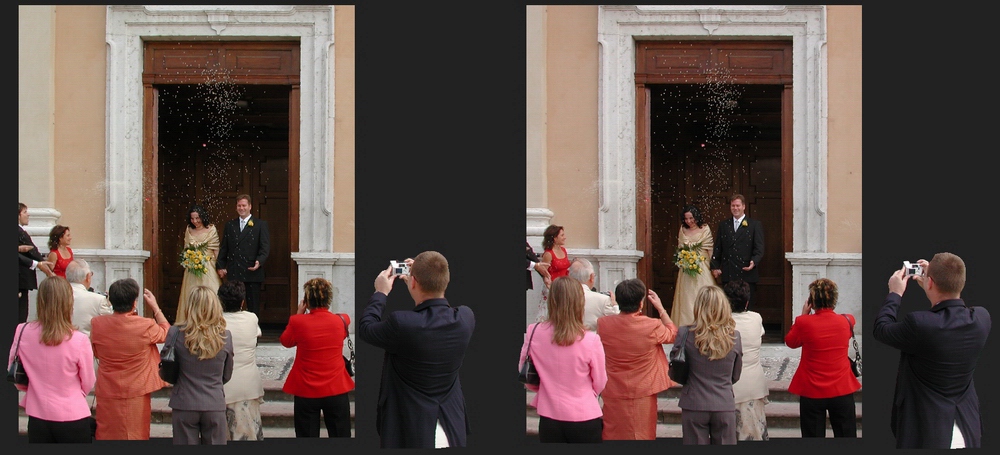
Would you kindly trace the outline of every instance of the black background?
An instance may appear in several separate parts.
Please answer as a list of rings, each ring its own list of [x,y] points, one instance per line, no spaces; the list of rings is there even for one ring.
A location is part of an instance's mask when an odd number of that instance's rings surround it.
[[[452,275],[447,297],[453,305],[469,305],[476,314],[477,326],[462,374],[472,428],[468,447],[481,450],[571,453],[625,450],[647,453],[680,447],[679,441],[613,442],[591,446],[540,446],[524,437],[524,394],[514,375],[525,322],[520,245],[525,236],[525,10],[523,4],[400,2],[390,5],[361,1],[356,8],[356,314],[361,315],[376,275],[393,259],[409,258],[425,250],[437,250],[449,259]],[[928,259],[936,252],[949,251],[964,257],[968,268],[967,303],[994,309],[990,294],[998,250],[989,238],[994,212],[996,91],[986,45],[996,41],[970,9],[864,6],[869,35],[865,46],[867,86],[864,151],[863,234],[864,421],[861,440],[778,440],[740,444],[739,451],[783,452],[893,449],[888,423],[898,354],[871,338],[872,322],[886,293],[888,276],[905,260]],[[374,421],[383,352],[359,340],[355,441],[266,440],[262,443],[234,444],[218,450],[370,449],[379,447]],[[997,448],[997,376],[987,359],[997,356],[995,336],[991,338],[976,376],[985,426],[983,448]],[[0,387],[1,427],[5,442],[27,440],[16,436],[16,396],[10,384]],[[12,340],[16,314],[13,287],[16,270],[11,260],[5,273],[9,298],[0,340]],[[145,443],[99,443],[94,449],[169,450],[169,439]],[[929,302],[912,283],[903,300],[904,311],[929,307]],[[413,304],[402,284],[397,284],[389,298],[389,309],[408,309]],[[17,195],[15,169],[6,165],[5,194]],[[13,112],[17,94],[10,89],[0,93],[8,112]],[[8,49],[17,41],[13,18],[8,20]],[[8,137],[16,137],[12,119],[4,124]]]

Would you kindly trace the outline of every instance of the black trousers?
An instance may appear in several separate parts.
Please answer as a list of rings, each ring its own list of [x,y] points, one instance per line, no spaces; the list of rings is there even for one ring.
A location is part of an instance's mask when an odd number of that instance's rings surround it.
[[[49,421],[30,416],[29,415],[27,429],[28,443],[93,443],[93,438],[92,417],[87,417],[75,421],[61,422]]]
[[[602,443],[603,420],[602,416],[589,421],[575,422],[561,421],[541,416],[540,415],[539,427],[538,431],[540,442],[545,443]]]
[[[296,437],[307,438],[318,438],[320,434],[320,413],[321,413],[327,429],[329,437],[351,437],[351,422],[349,397],[348,393],[320,398],[307,398],[295,396],[293,403],[294,424]]]
[[[29,313],[29,308],[28,289],[19,289],[18,307],[19,317],[19,323],[27,322],[27,320]]]
[[[247,310],[255,314],[260,315],[261,286],[261,282],[245,282],[246,297],[245,295]]]
[[[828,412],[831,427],[835,437],[857,438],[857,430],[855,404],[853,393],[831,398],[815,399],[804,397],[799,397],[800,413],[800,430],[803,438],[812,437],[824,438],[826,434],[826,418]]]

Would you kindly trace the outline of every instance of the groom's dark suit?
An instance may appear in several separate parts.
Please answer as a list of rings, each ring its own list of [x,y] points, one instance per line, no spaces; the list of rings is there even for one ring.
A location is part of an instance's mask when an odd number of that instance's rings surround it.
[[[891,418],[891,426],[898,448],[950,448],[954,425],[960,429],[967,448],[979,448],[983,430],[980,413],[980,407],[973,376],[991,328],[991,316],[985,308],[976,306],[969,307],[960,299],[945,300],[935,305],[929,310],[913,311],[897,319],[901,299],[900,295],[890,291],[874,323],[874,338],[901,351],[900,355]]]
[[[264,264],[269,254],[269,234],[267,222],[250,215],[247,225],[241,232],[239,218],[228,221],[225,226],[222,237],[216,267],[218,269],[226,269],[226,280],[242,281],[246,286],[246,296],[247,310],[259,315],[260,301],[260,286],[264,279]],[[259,262],[260,266],[257,270],[251,271],[247,269],[254,266],[255,262]]]
[[[720,278],[723,285],[734,280],[740,279],[752,285],[760,279],[758,270],[764,253],[764,237],[762,225],[759,221],[746,216],[743,220],[747,225],[734,230],[734,222],[731,216],[720,222],[716,231],[718,237],[714,240],[714,247],[710,265],[710,269],[721,269],[722,272]],[[750,261],[754,261],[754,268],[748,271],[741,270],[749,265]]]
[[[19,315],[19,322],[26,322],[29,313],[28,308],[29,300],[27,291],[37,289],[37,279],[36,270],[30,269],[34,261],[40,262],[44,260],[30,236],[23,228],[19,226],[19,241],[18,245],[31,245],[33,249],[24,253],[19,253],[19,297],[18,301]]]

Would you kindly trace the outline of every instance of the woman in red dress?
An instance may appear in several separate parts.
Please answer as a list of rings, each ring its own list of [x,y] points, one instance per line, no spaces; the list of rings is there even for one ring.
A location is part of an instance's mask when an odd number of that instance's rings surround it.
[[[54,263],[53,273],[61,277],[66,278],[66,268],[73,259],[73,253],[70,247],[71,239],[71,234],[68,226],[56,225],[50,230],[48,245],[50,251],[47,257],[47,261]]]
[[[551,225],[546,228],[543,234],[543,239],[542,246],[544,251],[541,258],[541,262],[550,264],[548,269],[549,277],[543,277],[545,286],[542,290],[542,296],[540,300],[536,317],[536,322],[541,322],[547,319],[548,312],[547,299],[550,285],[556,279],[568,275],[571,262],[568,256],[568,253],[564,246],[566,238],[565,231],[563,226]]]

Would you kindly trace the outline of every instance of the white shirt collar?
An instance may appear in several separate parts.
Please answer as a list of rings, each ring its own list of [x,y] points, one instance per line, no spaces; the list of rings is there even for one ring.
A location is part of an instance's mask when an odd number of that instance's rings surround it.
[[[245,218],[240,218],[241,222],[241,223],[245,223],[252,217],[252,213],[251,215],[249,215]]]
[[[734,222],[740,222],[745,218],[745,214],[739,218],[733,218]]]

